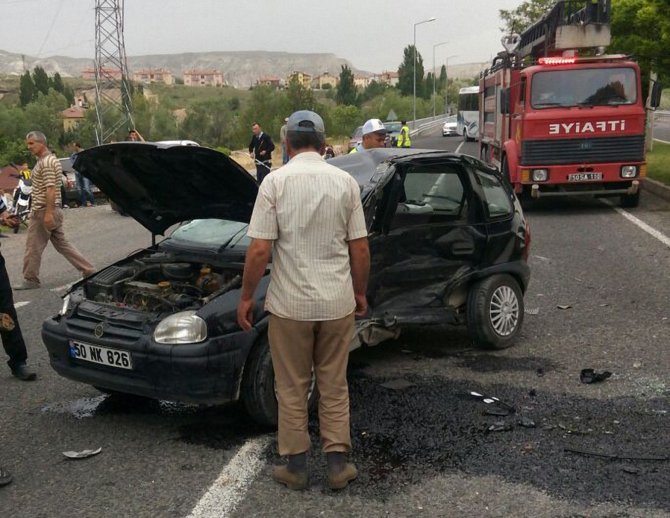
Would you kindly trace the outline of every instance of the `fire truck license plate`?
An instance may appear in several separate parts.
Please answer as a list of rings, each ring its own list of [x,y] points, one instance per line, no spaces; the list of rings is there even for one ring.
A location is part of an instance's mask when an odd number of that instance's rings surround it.
[[[593,181],[602,180],[603,173],[599,172],[591,172],[587,173],[580,173],[568,174],[568,181],[574,182],[583,181]]]

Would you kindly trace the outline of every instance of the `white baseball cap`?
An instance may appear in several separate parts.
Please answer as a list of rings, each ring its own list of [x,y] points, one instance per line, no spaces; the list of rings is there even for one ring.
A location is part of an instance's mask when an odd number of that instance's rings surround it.
[[[363,126],[362,135],[364,136],[371,133],[377,133],[379,132],[388,133],[386,128],[380,119],[371,119],[367,121]]]

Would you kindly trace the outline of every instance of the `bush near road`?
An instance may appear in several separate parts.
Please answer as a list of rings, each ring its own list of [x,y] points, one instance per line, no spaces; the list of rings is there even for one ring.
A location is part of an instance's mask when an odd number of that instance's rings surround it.
[[[659,142],[654,142],[653,151],[647,154],[648,169],[647,176],[663,183],[670,186],[670,144],[666,144]]]

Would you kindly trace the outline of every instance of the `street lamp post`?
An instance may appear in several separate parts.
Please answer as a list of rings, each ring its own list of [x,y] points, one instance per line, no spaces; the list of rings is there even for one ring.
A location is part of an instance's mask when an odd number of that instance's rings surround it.
[[[445,71],[445,78],[446,82],[445,87],[445,114],[447,113],[448,107],[448,65],[449,59],[457,57],[460,57],[457,55],[451,55],[446,58]]]
[[[414,32],[413,45],[414,49],[413,68],[413,127],[415,127],[416,115],[416,62],[417,58],[416,41],[416,27],[421,24],[435,21],[437,19],[435,17],[431,17],[431,18],[414,23]]]
[[[433,45],[433,97],[432,95],[433,103],[433,119],[436,115],[436,72],[435,55],[435,51],[437,47],[447,44],[449,42],[445,41]]]

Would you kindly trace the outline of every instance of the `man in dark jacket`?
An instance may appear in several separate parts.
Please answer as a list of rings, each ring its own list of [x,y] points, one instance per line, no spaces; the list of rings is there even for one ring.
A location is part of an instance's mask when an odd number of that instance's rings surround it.
[[[271,154],[275,146],[270,136],[262,131],[261,127],[257,122],[252,125],[253,135],[248,149],[251,157],[255,159],[256,163],[257,181],[259,185],[270,172],[271,166]]]

